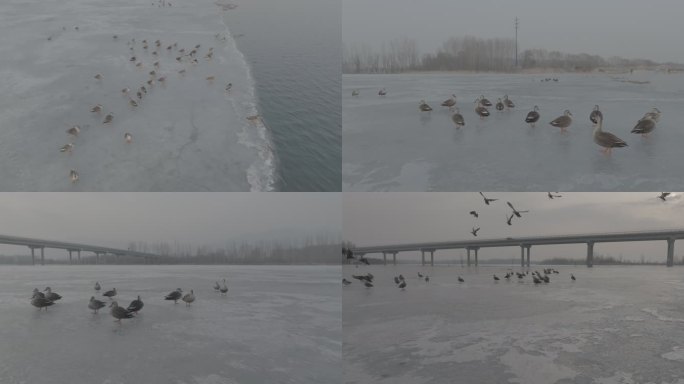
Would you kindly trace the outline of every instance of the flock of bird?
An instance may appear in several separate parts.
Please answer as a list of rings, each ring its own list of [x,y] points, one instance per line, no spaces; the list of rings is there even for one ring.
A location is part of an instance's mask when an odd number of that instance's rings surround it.
[[[202,44],[197,44],[192,47],[180,47],[177,42],[168,42],[164,43],[159,39],[154,41],[146,39],[139,41],[134,38],[126,42],[130,56],[128,60],[133,68],[138,71],[145,71],[145,67],[151,67],[147,78],[140,80],[140,84],[132,89],[125,85],[121,90],[121,94],[132,111],[143,107],[143,100],[151,96],[155,88],[164,86],[169,80],[173,71],[179,76],[183,76],[193,68],[199,65],[202,54],[205,61],[210,62],[214,54],[214,47],[209,47],[206,51],[200,52]],[[89,111],[95,116],[102,119],[101,124],[107,126],[115,126],[115,118],[113,109],[98,103],[89,106]],[[82,130],[90,125],[83,125],[75,124],[65,131],[69,136],[69,142],[60,148],[61,152],[71,154],[76,147],[75,142]],[[76,183],[80,178],[79,172],[75,169],[70,169],[69,177],[72,183]],[[106,75],[98,73],[92,77],[97,83],[102,84],[106,82]],[[133,141],[133,133],[126,131],[123,135],[124,142],[130,145]],[[212,75],[205,78],[208,85],[212,85],[216,81],[216,76]],[[261,118],[257,115],[246,117],[251,123],[255,123]],[[164,1],[158,1],[158,7],[170,7],[171,3]],[[227,37],[216,33],[215,38],[220,41],[225,41]],[[226,83],[225,92],[230,93],[233,83]],[[113,35],[112,40],[119,41],[119,35]],[[52,41],[52,35],[47,39]]]
[[[116,288],[102,292],[102,296],[110,299],[110,313],[120,325],[122,319],[129,319],[142,310],[144,304],[139,295],[126,307],[119,306],[117,301],[112,299],[118,295]],[[48,307],[53,305],[63,297],[55,292],[54,293],[48,285],[42,292],[34,288],[30,303],[41,311],[44,307],[47,312]],[[180,300],[186,303],[186,306],[190,306],[196,299],[194,292],[191,288],[190,293],[183,294],[182,288],[178,288],[165,296],[164,300],[174,301],[174,305]],[[92,295],[88,303],[88,308],[92,310],[94,314],[98,314],[98,310],[107,306],[106,302],[97,299]],[[228,289],[224,278],[222,287],[217,281],[213,287],[216,292],[220,292],[222,296],[227,295]],[[98,281],[94,286],[94,291],[99,292],[102,288]]]
[[[593,139],[596,144],[603,148],[603,152],[607,155],[611,154],[613,148],[619,148],[628,146],[626,142],[610,132],[603,131],[604,116],[596,104],[589,116],[590,120],[594,126],[593,133]],[[497,111],[512,110],[515,106],[514,102],[506,95],[498,99],[495,105],[483,95],[475,99],[475,112],[482,120],[491,115],[488,107],[494,106]],[[631,132],[645,137],[654,131],[661,115],[661,111],[654,107],[638,120]],[[458,129],[466,125],[465,120],[457,105],[457,97],[452,93],[451,97],[442,102],[441,106],[449,109],[453,113],[451,119]],[[566,132],[573,122],[573,116],[570,110],[565,110],[562,115],[549,122],[551,126],[559,128],[561,133]],[[533,128],[541,117],[539,108],[536,104],[524,119]],[[419,107],[419,112],[430,112],[434,109],[424,100],[420,100]],[[377,94],[382,97],[387,97],[387,90],[383,87]],[[360,91],[356,89],[352,91],[352,96],[356,97],[360,96]]]
[[[516,272],[510,271],[505,274],[504,279],[509,282],[516,275],[519,282],[524,282],[525,277],[530,276],[534,284],[537,285],[544,283],[546,284],[550,283],[550,275],[555,274],[561,274],[558,270],[551,268],[542,268],[543,274],[536,270],[532,272],[528,270],[524,272]],[[371,273],[367,273],[364,275],[352,275],[353,278],[363,282],[366,288],[374,288],[373,281],[374,277]],[[393,277],[394,281],[397,288],[404,290],[407,288],[406,278],[402,274]],[[417,278],[421,281],[430,282],[430,277],[419,272],[417,272]],[[342,282],[345,287],[353,283],[345,278],[343,278]],[[493,274],[493,279],[496,283],[501,280],[496,274]],[[457,279],[459,283],[463,283],[466,281],[459,275]],[[576,281],[576,277],[571,272],[570,277],[571,281]]]

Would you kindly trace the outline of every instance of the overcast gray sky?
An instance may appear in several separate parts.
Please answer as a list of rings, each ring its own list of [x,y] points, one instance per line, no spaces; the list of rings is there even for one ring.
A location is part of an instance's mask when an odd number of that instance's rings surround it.
[[[487,207],[477,192],[469,193],[345,193],[343,198],[344,212],[344,239],[360,246],[417,242],[461,240],[472,238],[470,231],[473,226],[481,227],[478,237],[483,239],[542,235],[684,228],[684,195],[676,193],[664,203],[656,197],[660,193],[562,193],[562,198],[549,200],[545,193],[484,193],[487,197],[500,199]],[[643,252],[649,260],[665,261],[666,242],[659,242],[596,244],[595,252],[612,254],[617,257],[621,252],[626,259],[638,260]],[[532,256],[585,258],[586,246],[582,245],[532,247]],[[493,248],[480,250],[480,258],[519,256],[519,248]],[[511,212],[505,201],[509,201],[519,210],[531,210],[520,219],[514,218],[512,227],[507,225],[505,216]],[[675,244],[675,255],[684,255],[684,240]],[[469,215],[470,210],[475,210],[481,215],[477,219]],[[399,254],[399,257],[412,258],[416,256]],[[458,257],[462,251],[451,251]]]
[[[248,241],[278,239],[297,239],[327,231],[334,235],[342,233],[341,194],[337,193],[0,193],[0,234],[84,243],[121,248],[126,248],[129,241],[144,241],[151,243],[163,242],[223,247],[230,241],[244,239]],[[1,253],[29,252],[22,248],[2,245],[0,249]]]
[[[480,0],[474,1],[454,0],[343,0],[343,39],[344,43],[365,42],[377,46],[381,42],[404,36],[416,39],[422,53],[434,51],[447,37],[471,35],[478,37],[514,37],[513,19],[517,16],[520,20],[519,39],[520,51],[530,48],[543,48],[571,53],[582,52],[607,56],[617,55],[628,58],[645,58],[660,61],[684,62],[684,53],[680,37],[684,29],[680,20],[684,12],[684,2],[680,0],[580,0],[568,1],[546,0]]]

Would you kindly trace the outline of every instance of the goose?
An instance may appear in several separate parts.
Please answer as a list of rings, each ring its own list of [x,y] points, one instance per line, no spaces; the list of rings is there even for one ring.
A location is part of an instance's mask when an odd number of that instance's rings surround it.
[[[98,80],[100,80],[104,77],[102,75],[98,73],[99,74],[97,74],[93,77]]]
[[[407,284],[405,280],[404,280],[398,285],[398,289],[399,288],[403,290],[406,288]],[[373,286],[371,285],[370,285],[371,287]],[[365,283],[368,284],[370,283]]]
[[[465,125],[465,122],[463,117],[460,113],[460,112],[459,108],[455,108],[455,112],[452,116],[451,118],[454,123],[457,127],[458,128]]]
[[[540,119],[539,108],[536,104],[531,112],[529,112],[526,117],[525,120],[526,123],[530,124],[531,127],[534,127],[536,122]]]
[[[136,95],[140,101],[143,97],[143,95],[139,90],[138,92],[137,90]]]
[[[79,179],[80,177],[77,171],[73,169],[71,169],[70,172],[70,181],[71,179],[72,183],[76,183]]]
[[[387,92],[385,88],[382,88],[378,93],[379,96],[386,96]]]
[[[97,291],[101,290],[101,286],[100,286],[99,282],[96,282],[94,288]]]
[[[138,103],[133,99],[129,99],[129,104],[133,107],[137,107],[138,105]]]
[[[112,113],[108,113],[110,114],[106,115],[105,119],[103,120],[103,124],[110,124],[113,120],[113,115]]]
[[[137,313],[138,312],[143,308],[144,304],[141,299],[139,295],[138,295],[136,300],[132,301],[127,308],[128,311]]]
[[[501,279],[499,277],[494,274],[493,277],[493,278],[495,281],[499,281]]]
[[[111,299],[112,298],[117,295],[116,287],[111,290],[107,291],[103,293],[103,296],[108,297]]]
[[[396,275],[394,278],[394,280],[395,284],[399,284],[401,281]]]
[[[90,111],[96,113],[100,113],[102,111],[103,107],[101,104],[98,104],[93,107],[92,107]]]
[[[604,148],[603,153],[610,154],[613,148],[617,148],[624,147],[628,146],[626,142],[611,133],[602,131],[603,116],[598,116],[596,125],[593,132],[593,139],[595,143]]]
[[[494,199],[486,198],[484,194],[481,192],[478,193],[483,197],[483,198],[486,205],[488,205],[492,202],[496,201],[499,199]]]
[[[506,108],[510,109],[515,107],[515,104],[510,100],[508,95],[505,95],[503,101]]]
[[[464,281],[464,279],[460,276],[458,276],[458,281],[461,283],[465,282]]]
[[[180,288],[178,288],[174,291],[165,296],[165,300],[173,300],[175,305],[176,303],[177,305],[177,300],[181,299],[182,295],[182,289]]]
[[[89,301],[88,308],[92,309],[94,312],[92,313],[98,313],[98,310],[106,306],[106,303],[103,302],[94,298],[92,295]]]
[[[479,99],[481,104],[486,107],[488,107],[492,106],[492,105],[491,101],[490,101],[483,96],[485,95],[481,95]]]
[[[523,217],[520,215],[523,213],[527,213],[530,211],[528,210],[520,211],[516,210],[510,202],[507,202],[507,205],[513,210],[513,214],[517,217],[519,218]]]
[[[424,101],[426,100],[421,100],[419,106],[419,110],[422,112],[428,112],[432,111],[432,108]]]
[[[589,117],[592,123],[597,124],[598,122],[598,117],[603,117],[598,105],[595,105],[594,110],[591,112]]]
[[[223,285],[220,290],[221,294],[224,295],[228,292],[228,288],[226,284],[225,279],[223,279]]]
[[[194,292],[192,289],[191,292],[183,296],[182,299],[186,304],[186,306],[190,306],[192,302],[196,301],[195,300],[195,297]]]
[[[45,294],[45,298],[53,302],[61,299],[63,297],[62,296],[56,293],[52,292],[50,287],[46,287],[44,291],[44,292],[48,292]]]
[[[667,196],[668,196],[672,193],[668,192],[661,192],[661,194],[657,197],[663,201],[666,201]]]
[[[345,278],[343,278],[342,281],[343,285],[351,285],[349,284],[353,283]]]
[[[452,94],[452,96],[448,99],[441,103],[441,106],[449,107],[450,111],[456,104],[456,95]]]
[[[225,88],[226,93],[227,92],[230,92],[232,88],[232,83],[228,83]]]
[[[74,126],[70,128],[66,131],[68,134],[73,136],[76,137],[78,136],[80,132],[80,128],[78,125],[74,125]]]
[[[35,298],[37,296],[44,298],[45,296],[45,294],[41,292],[36,288],[34,288],[32,298]]]
[[[365,281],[364,284],[366,288],[370,288],[374,286],[373,285],[371,282],[367,281]]]
[[[475,100],[476,108],[475,106],[475,111],[480,117],[482,119],[485,117],[490,116],[490,112],[483,106],[482,101],[481,99],[477,99]]]
[[[547,197],[551,200],[555,198],[560,198],[563,196],[561,195],[555,195],[550,192],[547,192]]]
[[[122,92],[123,95],[127,95],[130,91],[130,88],[126,87],[127,88],[123,88],[121,92]]]
[[[656,128],[656,121],[654,115],[647,114],[642,118],[638,122],[632,130],[631,133],[640,134],[645,137],[650,133]]]
[[[577,280],[576,279],[574,275],[575,274],[571,274],[571,280],[573,281]]]
[[[132,318],[133,317],[133,313],[129,311],[125,308],[118,306],[118,302],[114,301],[110,304],[111,309],[110,312],[112,316],[117,320],[114,320],[120,323],[118,324],[121,324],[121,320],[124,319]]]
[[[504,105],[500,97],[497,101],[496,106],[496,110],[499,111],[503,111],[504,109]]]
[[[425,278],[425,282],[428,283],[429,283],[430,279],[429,276],[426,275]]]
[[[214,286],[213,287],[216,292],[219,292],[220,288],[221,288],[218,282],[216,281]]]
[[[55,303],[44,297],[36,296],[32,298],[31,303],[34,306],[40,309],[45,308],[47,312],[47,308]]]
[[[471,231],[471,234],[476,237],[477,237],[477,233],[480,229],[480,227],[475,228],[474,226]]]
[[[549,124],[555,127],[557,127],[561,129],[561,133],[566,131],[566,127],[567,129],[572,123],[572,115],[570,111],[565,109],[564,114],[564,115],[557,118],[550,122]]]
[[[73,143],[68,143],[60,148],[60,152],[62,152],[71,153],[73,149],[74,146]]]

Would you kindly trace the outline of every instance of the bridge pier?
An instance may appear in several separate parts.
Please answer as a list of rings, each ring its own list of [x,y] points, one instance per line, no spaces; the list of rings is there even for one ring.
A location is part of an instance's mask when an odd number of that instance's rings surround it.
[[[69,256],[69,265],[72,265],[72,251],[70,248],[68,251],[67,249]]]
[[[525,264],[525,249],[524,245],[522,245],[520,246],[521,252],[521,267],[524,268]]]
[[[588,268],[594,267],[593,266],[593,253],[594,243],[592,242],[588,242],[587,245],[587,251],[586,264]]]
[[[527,245],[526,247],[527,251],[527,266],[529,269],[530,265],[530,259],[531,245]]]
[[[430,259],[430,263],[433,268],[434,266],[434,254],[435,250],[431,250],[430,253],[431,254]]]
[[[30,247],[31,251],[32,261],[32,265],[35,265],[35,256],[34,249],[35,249],[34,247]]]
[[[421,250],[421,265],[424,266],[425,266],[425,252],[422,248]]]
[[[41,265],[45,266],[44,265],[44,247],[39,248],[41,249]]]
[[[470,267],[471,265],[471,258],[470,253],[471,249],[469,246],[467,249],[467,266]]]
[[[667,240],[668,247],[667,256],[667,267],[672,267],[674,263],[674,245],[675,239],[671,238]]]
[[[387,264],[386,253],[387,252],[383,252],[383,262],[385,266]]]
[[[393,265],[397,266],[396,265],[396,256],[398,252],[394,252],[392,253],[393,257]]]
[[[78,248],[77,253],[78,264],[81,264],[81,250],[79,249]]]

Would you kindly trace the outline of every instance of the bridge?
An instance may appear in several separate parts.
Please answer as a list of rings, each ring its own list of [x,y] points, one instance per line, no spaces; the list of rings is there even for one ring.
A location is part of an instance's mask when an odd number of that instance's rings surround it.
[[[44,248],[63,249],[68,252],[69,264],[72,264],[72,259],[73,253],[76,253],[78,258],[78,264],[81,260],[81,251],[94,253],[96,257],[96,263],[99,263],[100,257],[109,254],[117,256],[128,256],[144,258],[145,262],[148,263],[158,259],[159,255],[140,252],[85,244],[64,242],[40,239],[0,235],[0,244],[16,245],[21,246],[26,246],[31,250],[32,264],[35,265],[35,251],[40,249],[41,265],[44,265]]]
[[[574,244],[587,244],[586,267],[593,267],[594,244],[599,243],[629,242],[640,241],[667,241],[667,267],[673,266],[674,260],[674,248],[675,240],[684,239],[684,230],[659,230],[654,231],[602,233],[548,236],[520,237],[514,238],[510,237],[499,239],[476,239],[447,242],[440,242],[386,245],[353,248],[354,255],[361,256],[368,254],[383,254],[383,261],[387,265],[387,255],[392,255],[394,264],[396,264],[396,255],[401,252],[421,252],[421,263],[425,266],[425,256],[428,252],[430,256],[430,264],[434,266],[434,255],[436,251],[441,250],[463,249],[467,250],[467,265],[471,266],[471,250],[474,254],[474,264],[478,265],[478,252],[480,248],[505,247],[520,247],[521,253],[521,266],[530,266],[530,254],[532,246],[543,245]],[[525,253],[527,259],[525,263]]]

